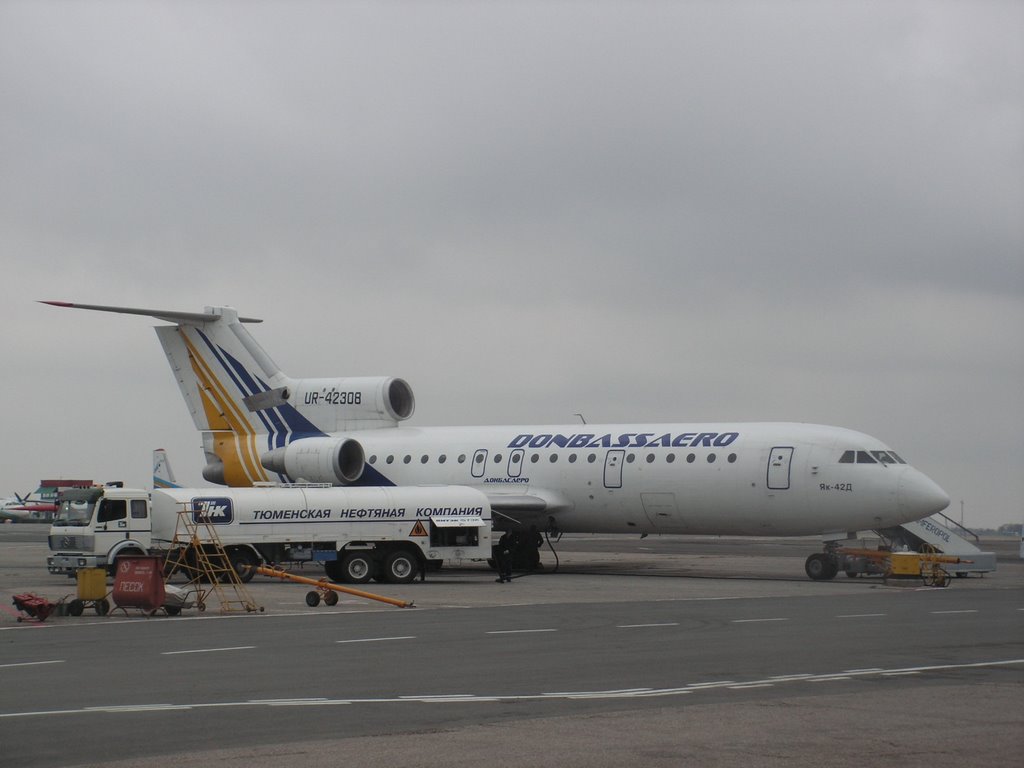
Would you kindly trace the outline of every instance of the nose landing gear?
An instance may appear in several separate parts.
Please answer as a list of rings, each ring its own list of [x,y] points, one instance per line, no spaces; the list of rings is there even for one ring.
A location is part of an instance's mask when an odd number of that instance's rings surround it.
[[[808,557],[805,563],[805,573],[813,580],[831,580],[837,575],[839,568],[839,564],[836,556],[833,552],[827,551],[826,552],[813,554]]]

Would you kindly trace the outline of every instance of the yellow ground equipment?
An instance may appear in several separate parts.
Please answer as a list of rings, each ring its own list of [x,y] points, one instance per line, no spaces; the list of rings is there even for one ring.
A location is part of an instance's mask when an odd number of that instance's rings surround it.
[[[344,593],[382,602],[404,608],[414,607],[413,603],[370,593],[330,583],[325,577],[318,580],[296,575],[281,570],[261,566],[256,569],[257,573],[268,576],[314,586],[316,589],[306,593],[306,604],[314,608],[322,599],[326,605],[335,605],[338,601],[338,593]]]
[[[72,616],[81,616],[85,607],[92,606],[98,615],[103,616],[110,612],[110,605],[106,583],[107,577],[106,568],[81,568],[76,572],[77,590],[76,598],[68,604],[68,614]]]
[[[876,550],[852,548],[840,548],[837,552],[843,556],[854,559],[862,559],[874,566],[876,572],[881,572],[886,583],[890,579],[899,579],[920,578],[925,586],[946,587],[950,582],[950,573],[942,568],[942,564],[972,563],[972,561],[956,557],[927,552],[893,552],[886,550]]]

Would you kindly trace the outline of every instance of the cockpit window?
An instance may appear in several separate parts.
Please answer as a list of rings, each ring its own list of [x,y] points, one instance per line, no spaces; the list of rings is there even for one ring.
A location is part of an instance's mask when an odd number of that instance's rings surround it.
[[[899,455],[892,451],[886,450],[858,451],[852,450],[845,450],[839,459],[839,463],[848,464],[854,463],[861,464],[907,464]]]

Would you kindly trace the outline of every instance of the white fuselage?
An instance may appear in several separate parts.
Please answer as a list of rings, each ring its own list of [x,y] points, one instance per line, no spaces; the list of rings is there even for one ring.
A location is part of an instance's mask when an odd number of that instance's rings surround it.
[[[411,428],[378,429],[347,433],[362,444],[367,460],[362,483],[406,485],[429,483],[481,486],[497,511],[520,523],[566,532],[749,535],[811,535],[889,527],[932,514],[948,505],[948,497],[927,477],[904,462],[839,463],[845,451],[890,451],[881,442],[862,433],[835,427],[790,423],[734,423],[730,424],[599,425]]]

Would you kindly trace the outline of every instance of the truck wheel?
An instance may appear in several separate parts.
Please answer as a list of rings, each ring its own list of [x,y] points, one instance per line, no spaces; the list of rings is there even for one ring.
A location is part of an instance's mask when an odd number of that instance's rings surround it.
[[[258,562],[256,557],[252,551],[246,548],[239,548],[231,551],[228,556],[230,564],[242,583],[246,583],[250,582],[256,573]]]
[[[390,553],[384,560],[383,577],[386,582],[403,584],[412,582],[417,574],[419,567],[416,557],[405,550],[398,550]]]
[[[341,558],[324,562],[324,571],[326,576],[331,580],[337,582],[343,581],[344,577],[344,573],[342,569],[342,563]]]
[[[371,555],[367,552],[360,551],[349,553],[343,558],[341,568],[343,580],[350,583],[365,583],[369,581],[374,574],[374,563]]]

